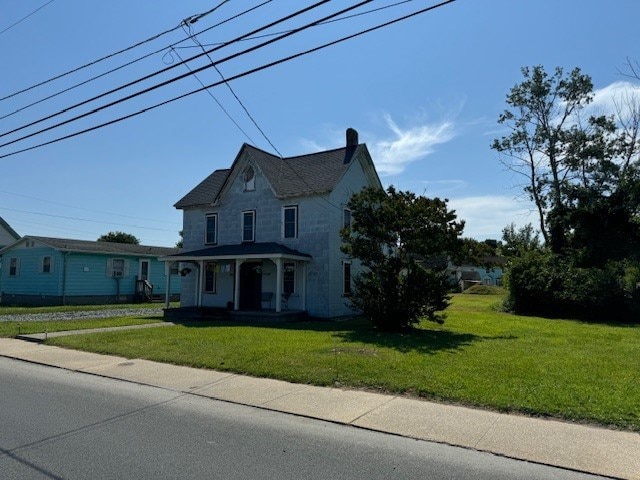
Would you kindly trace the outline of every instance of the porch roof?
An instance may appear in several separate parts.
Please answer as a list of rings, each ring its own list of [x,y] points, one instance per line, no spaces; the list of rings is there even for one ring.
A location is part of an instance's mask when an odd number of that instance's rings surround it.
[[[282,258],[294,260],[310,261],[312,257],[308,254],[295,250],[281,244],[275,242],[253,243],[254,242],[231,245],[220,245],[192,251],[185,251],[178,254],[161,258],[160,261],[219,260],[247,259],[256,258]]]

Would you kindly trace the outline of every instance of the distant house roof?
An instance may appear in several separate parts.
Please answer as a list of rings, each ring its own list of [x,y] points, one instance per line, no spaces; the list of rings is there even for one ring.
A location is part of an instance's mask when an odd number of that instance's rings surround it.
[[[321,194],[331,192],[339,180],[349,167],[350,162],[356,153],[362,150],[366,151],[366,145],[362,144],[348,146],[341,148],[293,157],[282,158],[249,145],[245,143],[241,148],[235,163],[245,153],[266,178],[274,190],[277,197],[282,198]],[[232,169],[225,169],[215,171],[174,205],[178,209],[189,207],[213,204],[227,182]]]
[[[219,258],[225,257],[234,258],[250,256],[265,256],[270,255],[275,256],[296,257],[312,259],[311,255],[290,248],[281,244],[273,242],[264,242],[262,243],[246,243],[231,245],[222,245],[191,251],[184,251],[172,256],[181,259],[188,259]]]
[[[20,235],[1,217],[0,218],[0,227],[1,227],[17,240],[20,239]]]
[[[475,271],[462,271],[461,274],[460,278],[461,280],[474,281],[480,281],[481,279],[479,272]]]
[[[25,236],[20,241],[33,240],[37,241],[57,250],[82,253],[94,253],[107,254],[130,255],[155,257],[172,255],[179,252],[179,248],[160,247],[119,243],[56,238],[33,236]],[[0,253],[11,248],[13,244],[0,250]]]

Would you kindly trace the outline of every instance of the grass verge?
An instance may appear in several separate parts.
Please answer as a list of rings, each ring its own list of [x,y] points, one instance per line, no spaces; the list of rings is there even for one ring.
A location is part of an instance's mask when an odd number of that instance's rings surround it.
[[[4,305],[0,304],[0,316],[5,315],[28,314],[86,311],[116,310],[117,309],[142,309],[155,308],[159,309],[164,308],[164,303],[136,303],[134,304],[117,304],[95,305],[76,305],[54,306],[47,306],[43,307],[37,306],[20,306]],[[176,307],[180,304],[177,302],[172,302],[171,307]]]
[[[340,322],[310,322],[262,326],[241,326],[228,323],[194,323],[159,329],[107,333],[50,339],[47,343],[78,349],[239,373],[318,385],[336,385],[401,393],[497,410],[601,424],[640,431],[640,326],[618,326],[518,316],[498,311],[501,296],[455,295],[444,326],[425,323],[413,334],[393,334],[374,332],[363,319]]]
[[[134,325],[153,323],[157,323],[163,321],[163,317],[128,317],[106,318],[54,321],[40,321],[18,322],[14,321],[0,322],[0,337],[14,337],[20,334],[30,334],[37,333],[76,330]]]

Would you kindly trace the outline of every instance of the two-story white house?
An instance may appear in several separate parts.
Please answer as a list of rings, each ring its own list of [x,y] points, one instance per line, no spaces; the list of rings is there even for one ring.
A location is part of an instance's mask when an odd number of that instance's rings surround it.
[[[245,144],[241,148],[230,168],[215,171],[175,204],[175,208],[183,210],[183,249],[180,254],[164,258],[168,268],[171,263],[180,262],[181,280],[181,307],[219,307],[234,310],[303,311],[314,317],[335,317],[353,313],[348,304],[353,278],[360,269],[359,263],[341,252],[340,230],[351,222],[351,214],[346,205],[353,194],[367,186],[383,188],[366,145],[358,143],[358,133],[348,128],[346,147],[296,157],[282,158]]]

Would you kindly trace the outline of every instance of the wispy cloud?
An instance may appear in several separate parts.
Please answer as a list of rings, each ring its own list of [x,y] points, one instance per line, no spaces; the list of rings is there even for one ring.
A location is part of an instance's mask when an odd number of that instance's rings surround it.
[[[490,195],[488,196],[478,196],[450,199],[448,205],[456,211],[458,218],[466,220],[463,236],[471,237],[481,240],[488,238],[500,239],[503,228],[513,222],[520,227],[530,223],[536,227],[537,218],[530,202],[518,201],[509,196]]]
[[[406,167],[410,163],[432,154],[436,145],[448,142],[455,136],[454,127],[452,121],[444,121],[440,123],[419,125],[404,129],[397,125],[390,115],[386,114],[384,118],[393,135],[393,138],[376,141],[369,145],[379,175],[392,175],[401,173]]]

